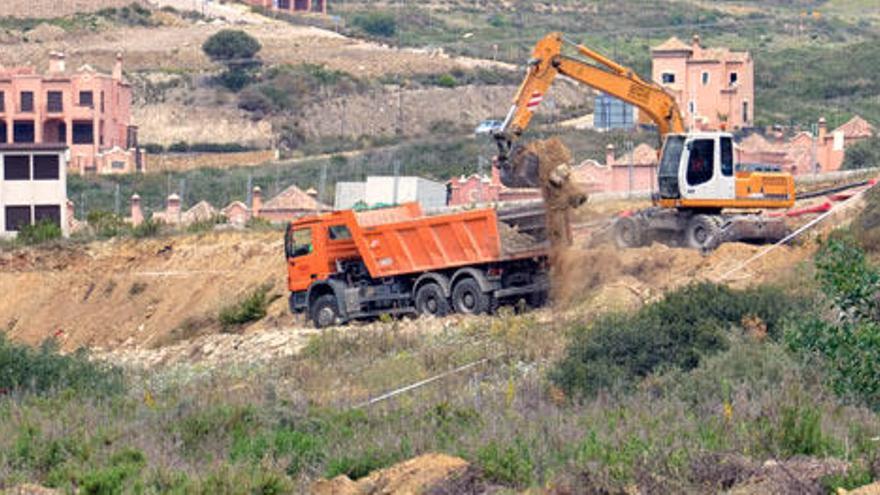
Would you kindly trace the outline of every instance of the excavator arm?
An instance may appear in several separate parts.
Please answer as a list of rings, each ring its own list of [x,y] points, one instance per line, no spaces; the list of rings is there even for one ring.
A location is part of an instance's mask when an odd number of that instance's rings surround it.
[[[657,85],[643,80],[631,70],[584,46],[567,42],[560,33],[553,33],[546,36],[537,43],[524,80],[517,91],[513,104],[495,137],[499,150],[498,165],[501,169],[502,182],[513,187],[534,186],[538,180],[533,171],[522,172],[523,166],[533,170],[535,164],[525,165],[512,163],[511,156],[516,154],[513,149],[516,139],[524,132],[545,95],[557,76],[562,75],[618,98],[639,108],[657,125],[661,141],[666,134],[685,132],[684,122],[674,97]],[[594,65],[578,58],[571,57],[561,54],[565,44],[572,44],[579,54],[599,65]]]

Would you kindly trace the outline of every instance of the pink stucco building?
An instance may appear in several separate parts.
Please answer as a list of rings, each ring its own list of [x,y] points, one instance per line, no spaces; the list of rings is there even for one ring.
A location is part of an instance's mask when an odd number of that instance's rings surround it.
[[[141,160],[137,149],[137,128],[131,124],[131,111],[132,97],[131,86],[122,79],[122,56],[118,53],[112,74],[103,74],[86,65],[74,71],[67,70],[63,53],[51,53],[48,71],[41,75],[32,67],[0,68],[0,143],[67,144],[70,151],[68,170],[73,173],[122,173],[142,171]]]
[[[732,51],[726,48],[703,48],[699,36],[695,35],[689,45],[674,37],[651,49],[652,63],[652,79],[663,86],[675,97],[687,124],[691,129],[717,130],[723,127],[730,130],[752,127],[754,114],[754,64],[749,52]]]
[[[844,124],[829,132],[824,118],[819,118],[816,137],[807,132],[799,132],[789,139],[774,136],[766,137],[756,134],[745,137],[736,147],[738,163],[746,164],[751,163],[773,165],[795,175],[817,172],[830,172],[840,170],[844,161],[846,149],[857,142],[872,137],[876,132],[874,126],[861,117],[856,115]]]
[[[540,199],[541,195],[537,188],[509,188],[501,184],[499,170],[493,166],[491,176],[472,174],[451,179],[446,183],[448,195],[447,205],[458,206],[485,203],[504,202]]]
[[[627,152],[615,156],[615,147],[609,143],[606,149],[606,156],[603,164],[595,160],[586,160],[574,168],[572,174],[574,181],[582,187],[587,193],[612,192],[647,191],[654,189],[658,159],[657,150],[644,142],[634,147],[631,154]]]
[[[295,13],[314,13],[327,14],[327,0],[244,0],[247,4],[272,10]]]

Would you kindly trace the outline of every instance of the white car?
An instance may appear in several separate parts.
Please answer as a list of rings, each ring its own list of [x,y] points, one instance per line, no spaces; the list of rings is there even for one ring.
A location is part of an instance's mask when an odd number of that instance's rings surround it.
[[[476,127],[474,131],[476,135],[491,135],[500,130],[503,124],[501,121],[495,120],[484,120]]]

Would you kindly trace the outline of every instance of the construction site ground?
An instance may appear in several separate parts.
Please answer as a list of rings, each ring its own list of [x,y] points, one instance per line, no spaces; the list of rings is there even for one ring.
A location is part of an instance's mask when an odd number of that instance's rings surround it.
[[[66,352],[87,346],[97,356],[119,364],[147,367],[181,364],[221,365],[225,363],[267,360],[297,354],[317,331],[301,318],[292,317],[287,307],[285,270],[281,231],[217,231],[201,234],[183,234],[143,240],[123,239],[13,250],[0,253],[0,289],[5,295],[0,302],[0,322],[10,338],[35,345],[53,336]],[[588,248],[590,229],[578,229],[574,248],[562,253],[556,307],[535,312],[535,318],[553,320],[562,314],[584,319],[610,310],[635,308],[662,295],[667,290],[699,280],[718,280],[733,269],[726,280],[736,286],[771,281],[783,283],[786,275],[808,258],[815,248],[810,240],[779,248],[747,266],[736,268],[765,247],[738,243],[726,244],[704,256],[692,250],[656,244],[638,249],[619,250],[607,244]],[[271,286],[268,316],[244,328],[224,329],[216,317],[222,308],[238,301],[262,285]],[[400,324],[417,329],[453,326],[472,317],[452,316],[440,321],[428,319],[404,320]],[[609,205],[586,205],[579,213],[578,218],[607,218]],[[378,321],[355,324],[352,328],[388,325]]]

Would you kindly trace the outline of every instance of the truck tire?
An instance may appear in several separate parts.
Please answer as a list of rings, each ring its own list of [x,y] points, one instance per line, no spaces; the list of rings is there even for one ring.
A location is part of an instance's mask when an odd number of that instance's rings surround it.
[[[450,313],[450,305],[441,288],[438,284],[432,282],[423,284],[416,292],[415,299],[416,310],[420,314],[440,317],[445,316]]]
[[[315,299],[310,309],[310,316],[316,328],[325,328],[337,324],[339,319],[339,313],[338,304],[336,298],[333,294],[326,294]]]
[[[631,217],[620,217],[614,222],[613,231],[614,240],[617,247],[622,249],[639,247],[643,245],[644,233],[642,227],[638,221]]]
[[[452,294],[452,300],[455,311],[462,314],[481,314],[489,312],[491,308],[491,296],[483,292],[475,279],[469,277],[461,280],[455,285]]]
[[[709,215],[698,214],[694,216],[689,220],[685,230],[685,242],[688,247],[701,250],[711,249],[713,247],[715,238],[719,231],[719,226],[715,218]]]

